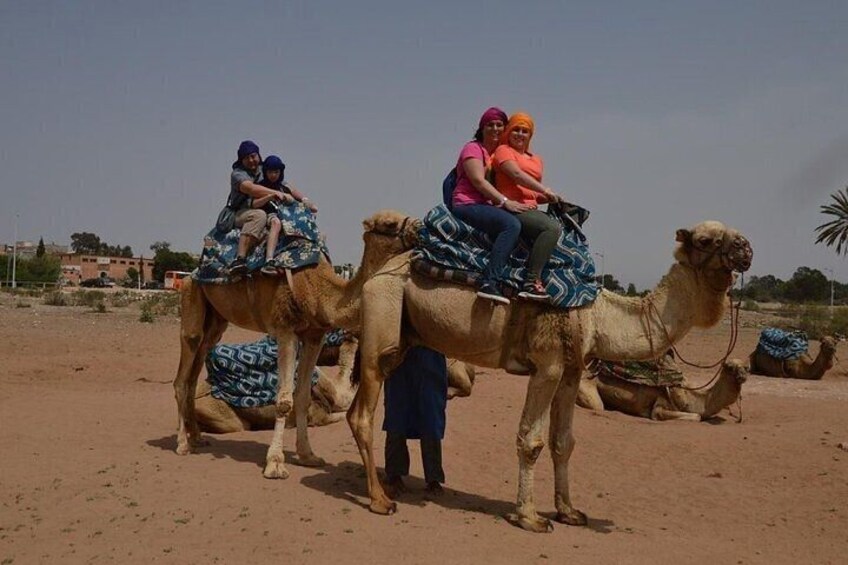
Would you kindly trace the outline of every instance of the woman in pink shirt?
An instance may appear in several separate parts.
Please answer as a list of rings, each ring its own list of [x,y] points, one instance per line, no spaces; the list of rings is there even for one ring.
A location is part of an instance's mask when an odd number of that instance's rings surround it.
[[[537,203],[549,203],[561,200],[551,189],[542,184],[543,162],[539,156],[530,152],[530,141],[534,132],[534,122],[527,113],[515,113],[509,120],[501,138],[501,143],[494,152],[492,162],[497,190],[508,202],[517,201],[527,208],[516,215],[521,225],[521,236],[532,244],[528,267],[528,277],[519,296],[525,298],[537,300],[548,300],[549,296],[542,281],[542,271],[556,246],[562,230],[560,223],[537,208]]]
[[[479,282],[477,296],[509,305],[509,299],[503,295],[501,287],[504,269],[511,253],[517,244],[521,230],[521,224],[516,215],[531,208],[517,201],[505,198],[485,177],[490,164],[490,156],[497,146],[507,118],[506,114],[498,108],[492,106],[481,116],[475,138],[463,146],[457,162],[457,181],[452,200],[452,212],[460,220],[486,233],[492,241],[489,260]]]

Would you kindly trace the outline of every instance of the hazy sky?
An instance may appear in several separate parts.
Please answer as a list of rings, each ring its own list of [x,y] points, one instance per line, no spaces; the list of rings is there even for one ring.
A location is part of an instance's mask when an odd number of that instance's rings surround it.
[[[593,250],[604,253],[604,270],[641,288],[654,283],[670,264],[675,228],[714,218],[743,230],[754,246],[753,274],[789,278],[796,267],[833,268],[838,279],[848,281],[848,261],[812,241],[829,193],[848,185],[848,8],[846,1],[784,1],[470,2],[334,1],[311,0],[300,2],[0,2],[0,242],[12,242],[16,212],[19,216],[19,238],[68,243],[71,232],[92,231],[111,244],[131,245],[138,254],[156,240],[169,240],[176,249],[197,252],[227,194],[229,170],[239,141],[248,137],[287,162],[287,177],[320,206],[319,221],[335,261],[358,263],[361,252],[361,220],[387,206],[420,216],[440,201],[440,183],[486,106],[531,112],[538,125],[533,147],[546,161],[546,183],[593,212],[585,228]]]

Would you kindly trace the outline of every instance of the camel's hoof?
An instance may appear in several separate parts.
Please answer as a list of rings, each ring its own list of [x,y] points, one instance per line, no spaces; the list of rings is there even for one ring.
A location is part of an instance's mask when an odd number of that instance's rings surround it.
[[[322,458],[314,455],[315,454],[309,454],[303,456],[299,455],[295,457],[292,461],[292,463],[300,466],[309,467],[322,467],[326,465],[326,461]]]
[[[586,514],[576,509],[571,509],[570,511],[557,513],[555,519],[557,522],[574,526],[584,526],[588,524],[588,518]]]
[[[393,501],[386,499],[376,501],[372,501],[369,507],[370,511],[377,514],[384,515],[390,515],[394,514],[397,510],[397,504]]]
[[[192,449],[191,445],[187,442],[178,442],[176,449],[176,454],[181,455],[187,455],[191,453]]]
[[[263,476],[268,479],[286,479],[289,477],[289,473],[284,464],[279,462],[274,462],[268,461],[263,471]]]
[[[551,533],[553,530],[553,524],[550,520],[540,517],[530,518],[511,513],[505,516],[506,519],[510,524],[535,533]]]

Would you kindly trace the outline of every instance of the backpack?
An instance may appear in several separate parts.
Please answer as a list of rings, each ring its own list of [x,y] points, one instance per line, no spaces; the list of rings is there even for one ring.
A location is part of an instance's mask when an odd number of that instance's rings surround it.
[[[456,167],[453,167],[443,181],[442,185],[443,201],[446,207],[450,210],[452,210],[452,199],[454,190],[457,184],[458,178]]]
[[[448,209],[452,211],[452,203],[453,193],[458,182],[458,172],[456,167],[453,167],[448,173],[444,179],[442,185],[443,202]],[[481,151],[484,151],[482,145],[481,146]],[[493,171],[489,172],[493,174]]]

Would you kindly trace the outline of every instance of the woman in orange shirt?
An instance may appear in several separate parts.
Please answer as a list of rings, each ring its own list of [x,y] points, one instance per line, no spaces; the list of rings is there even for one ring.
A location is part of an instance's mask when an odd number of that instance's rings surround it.
[[[503,196],[502,205],[513,200],[532,209],[517,213],[521,226],[521,235],[532,244],[528,268],[528,277],[519,296],[525,298],[537,300],[549,300],[542,278],[542,271],[557,244],[562,228],[558,221],[537,209],[537,204],[556,202],[562,200],[553,190],[542,184],[544,166],[541,158],[530,151],[530,143],[535,127],[533,120],[528,114],[518,112],[510,117],[501,139],[501,143],[494,152],[492,162],[495,173],[495,186]]]

